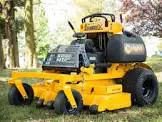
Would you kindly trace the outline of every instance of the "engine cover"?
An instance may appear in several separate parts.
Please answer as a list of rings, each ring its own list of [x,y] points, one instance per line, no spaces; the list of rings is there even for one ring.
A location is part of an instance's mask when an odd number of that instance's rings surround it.
[[[124,34],[118,34],[111,36],[109,39],[106,51],[106,57],[108,62],[116,63],[120,63],[135,62],[142,62],[146,60],[146,50],[145,45],[142,39],[143,38],[141,38],[137,36],[128,36]]]

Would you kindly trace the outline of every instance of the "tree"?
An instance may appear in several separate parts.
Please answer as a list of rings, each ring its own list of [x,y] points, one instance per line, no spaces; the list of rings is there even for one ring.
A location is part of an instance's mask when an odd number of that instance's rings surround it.
[[[27,67],[32,67],[36,68],[37,66],[36,48],[36,46],[34,36],[34,30],[33,15],[33,0],[25,0],[25,32],[26,44],[25,59],[25,63]]]
[[[0,70],[4,69],[5,67],[4,55],[3,51],[2,40],[2,36],[0,31]]]
[[[8,56],[10,60],[10,64],[9,67],[11,68],[15,67],[19,67],[19,56],[18,45],[17,34],[16,30],[15,15],[15,4],[13,0],[8,1],[6,0],[2,0],[1,5],[1,13],[2,15],[0,16],[2,20],[3,18],[5,22],[4,24],[4,28],[1,29],[4,29],[4,33],[5,37],[9,40],[8,45],[9,49],[8,47]]]
[[[50,44],[52,39],[52,35],[50,33],[48,26],[48,21],[45,15],[45,13],[44,9],[42,5],[35,5],[34,12],[35,10],[34,14],[36,14],[35,16],[37,19],[38,20],[34,22],[36,32],[35,33],[35,37],[36,47],[37,57],[40,59],[38,60],[43,59],[44,59],[47,54],[47,52],[48,52],[50,48],[48,47],[52,44]]]
[[[0,16],[0,71],[1,70],[4,68],[5,68],[4,54],[3,52],[2,39],[2,33],[4,30],[3,31],[4,27],[4,18],[3,20]],[[2,7],[3,7],[1,2],[0,5],[0,15],[2,14]]]
[[[123,4],[122,11],[125,11],[123,12],[127,13],[127,21],[132,24],[134,25],[133,31],[138,34],[144,35],[147,34],[152,34],[158,36],[162,36],[162,0],[122,0]]]

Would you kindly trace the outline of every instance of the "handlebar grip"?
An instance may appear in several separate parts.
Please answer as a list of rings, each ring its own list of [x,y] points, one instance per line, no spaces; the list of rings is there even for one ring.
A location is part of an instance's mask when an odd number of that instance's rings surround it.
[[[85,22],[87,18],[100,16],[105,15],[110,16],[113,23],[114,21],[115,23],[115,15],[114,14],[104,13],[94,13],[96,14],[92,14],[87,16],[83,18],[82,19],[82,23],[84,23]]]
[[[68,23],[72,30],[74,30],[74,28],[70,21],[68,21]]]

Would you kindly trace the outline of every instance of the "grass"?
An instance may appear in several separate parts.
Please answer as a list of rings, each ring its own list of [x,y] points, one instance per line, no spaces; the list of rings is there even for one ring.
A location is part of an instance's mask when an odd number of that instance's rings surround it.
[[[155,56],[151,57],[147,58],[147,59],[146,63],[151,66],[152,69],[157,72],[161,72],[162,70],[162,57],[158,56]]]
[[[9,88],[7,84],[2,82],[0,90],[0,104],[1,102],[0,109],[0,121],[24,121],[43,122],[47,121],[58,122],[65,122],[63,121],[70,122],[101,122],[113,121],[117,122],[126,121],[130,122],[151,121],[157,122],[162,121],[162,90],[160,90],[160,94],[158,99],[156,103],[152,106],[146,107],[139,108],[141,107],[134,107],[136,106],[127,109],[123,109],[110,112],[103,112],[99,114],[95,115],[91,115],[88,109],[85,109],[81,114],[77,116],[57,115],[55,114],[54,110],[50,110],[46,108],[36,108],[35,106],[35,102],[37,101],[34,101],[32,105],[28,106],[12,106],[8,104],[8,100],[7,96]],[[159,85],[162,87],[162,84]]]
[[[54,110],[50,110],[46,108],[36,108],[36,101],[33,102],[32,105],[28,106],[13,106],[9,105],[7,96],[9,88],[6,82],[0,82],[0,121],[15,121],[44,122],[49,122],[47,121],[54,122],[104,122],[109,122],[107,121],[114,122],[123,122],[121,121],[128,122],[148,122],[146,121],[155,122],[162,122],[162,89],[160,89],[159,97],[158,98],[157,102],[152,106],[142,107],[142,108],[134,106],[130,108],[112,111],[110,112],[106,111],[95,115],[91,115],[88,109],[85,108],[80,115],[76,116],[59,115],[55,114]],[[161,61],[162,61],[159,57],[154,57],[153,59],[149,59],[148,58],[147,63],[151,65],[154,70],[155,71],[159,73],[162,71],[162,68],[160,68],[162,65]],[[0,72],[0,81],[6,78],[6,79],[10,77],[11,73],[14,70],[5,70],[2,72]],[[160,83],[160,88],[162,87],[162,79],[159,79]],[[34,79],[29,79],[33,81],[32,82],[36,80]],[[162,76],[162,74],[159,74],[159,76]],[[25,70],[19,70],[22,71],[27,71]],[[31,70],[34,71],[38,71],[36,70]]]

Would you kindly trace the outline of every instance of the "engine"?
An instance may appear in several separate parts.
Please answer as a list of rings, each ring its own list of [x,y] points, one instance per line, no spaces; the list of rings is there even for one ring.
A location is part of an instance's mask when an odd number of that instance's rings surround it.
[[[105,33],[97,34],[98,35],[93,34],[93,39],[91,34],[86,36],[89,38],[85,38],[85,35],[81,33],[77,33],[73,36],[77,38],[78,39],[73,40],[70,45],[60,45],[48,54],[42,66],[44,70],[55,69],[63,71],[70,71],[68,72],[75,71],[79,71],[81,66],[87,67],[91,64],[95,64],[96,68],[96,72],[106,72],[108,65],[109,67],[111,63],[127,63],[138,62],[142,62],[146,60],[146,49],[143,41],[140,37],[130,34],[125,33],[123,34],[118,34],[109,36]]]

